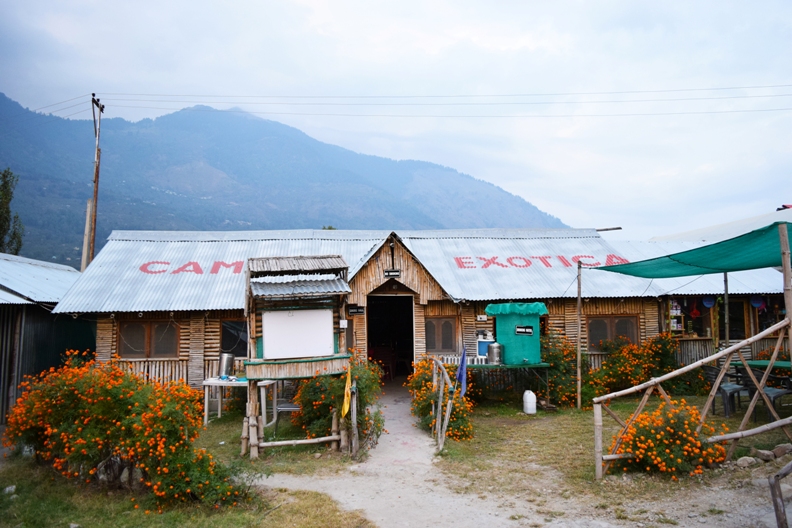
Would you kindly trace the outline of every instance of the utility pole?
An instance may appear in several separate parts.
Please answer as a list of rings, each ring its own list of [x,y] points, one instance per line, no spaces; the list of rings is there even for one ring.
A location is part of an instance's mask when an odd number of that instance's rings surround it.
[[[92,109],[95,137],[95,153],[93,187],[93,199],[89,200],[86,212],[86,220],[81,267],[82,272],[93,259],[95,254],[96,222],[100,166],[101,151],[100,146],[100,136],[101,116],[104,111],[105,106],[101,104],[95,93],[92,93]],[[97,119],[97,109],[99,110]]]

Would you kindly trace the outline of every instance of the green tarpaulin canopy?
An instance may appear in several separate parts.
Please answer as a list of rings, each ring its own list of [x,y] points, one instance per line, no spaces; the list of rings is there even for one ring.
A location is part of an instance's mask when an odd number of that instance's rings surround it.
[[[505,315],[511,314],[520,315],[535,315],[539,316],[546,315],[549,313],[544,303],[538,302],[534,303],[512,303],[490,304],[485,307],[485,313],[490,316]]]
[[[667,278],[730,272],[782,266],[782,262],[778,224],[786,223],[788,231],[792,235],[789,222],[776,222],[762,228],[754,230],[739,236],[695,249],[669,255],[626,264],[599,267],[594,269],[610,271],[645,278]]]

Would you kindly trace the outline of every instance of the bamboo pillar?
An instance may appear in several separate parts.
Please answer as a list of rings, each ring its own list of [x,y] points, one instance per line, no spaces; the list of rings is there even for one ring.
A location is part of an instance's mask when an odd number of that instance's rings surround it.
[[[577,409],[581,409],[581,341],[582,319],[582,312],[581,293],[582,289],[581,284],[581,276],[582,264],[580,259],[577,264],[577,366],[576,370],[577,382]],[[548,395],[548,402],[549,400],[549,393]]]
[[[594,429],[595,437],[594,441],[595,461],[595,475],[597,480],[601,480],[603,476],[602,442],[602,403],[597,403],[593,405],[594,417]]]
[[[339,436],[339,426],[338,411],[334,409],[332,415],[331,436]],[[338,441],[332,441],[330,447],[332,451],[339,451],[339,445]]]
[[[359,448],[359,439],[357,421],[357,391],[356,382],[353,382],[351,389],[351,407],[350,405],[351,418],[351,453],[353,457],[357,456]]]
[[[730,346],[730,326],[729,322],[730,318],[729,309],[729,300],[728,273],[724,273],[724,311],[725,315],[724,319],[725,327],[724,331],[726,343],[726,347]]]
[[[792,319],[792,265],[790,262],[790,245],[788,231],[786,223],[782,223],[778,226],[782,258],[782,266],[784,286],[784,298],[786,318]],[[792,354],[792,331],[787,332],[788,342],[788,349]]]

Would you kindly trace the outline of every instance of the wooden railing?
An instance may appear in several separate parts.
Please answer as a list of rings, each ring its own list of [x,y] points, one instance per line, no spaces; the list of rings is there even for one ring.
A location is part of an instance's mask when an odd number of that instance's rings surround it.
[[[149,379],[165,383],[180,380],[187,381],[188,364],[188,360],[172,359],[122,359],[121,364],[133,372]]]
[[[122,359],[120,363],[131,371],[150,379],[165,383],[179,380],[188,381],[188,360],[184,359]],[[206,359],[204,362],[204,379],[217,377],[219,373],[219,359]],[[233,372],[244,372],[244,363],[245,358],[235,358]]]
[[[752,337],[737,343],[708,357],[687,365],[676,370],[630,388],[594,398],[593,400],[595,443],[595,473],[597,480],[601,479],[612,461],[622,458],[631,458],[631,454],[617,452],[621,444],[621,439],[643,410],[653,392],[657,391],[664,399],[669,407],[673,406],[671,400],[663,389],[661,383],[697,368],[711,360],[717,361],[723,358],[723,365],[701,412],[699,424],[696,433],[700,432],[710,410],[720,384],[730,366],[731,358],[735,354],[745,367],[748,375],[757,389],[737,431],[743,431],[759,398],[763,398],[769,410],[777,420],[781,420],[764,391],[764,386],[784,340],[784,336],[790,325],[790,318],[783,321]],[[741,349],[749,347],[752,343],[766,338],[778,331],[778,336],[770,362],[760,383],[747,364]],[[626,422],[620,418],[605,404],[616,398],[633,394],[645,391],[637,408]],[[609,454],[603,456],[602,429],[602,410],[607,412],[621,427]],[[732,443],[727,453],[727,459],[733,454],[736,444]],[[792,441],[792,433],[785,430],[788,437]]]

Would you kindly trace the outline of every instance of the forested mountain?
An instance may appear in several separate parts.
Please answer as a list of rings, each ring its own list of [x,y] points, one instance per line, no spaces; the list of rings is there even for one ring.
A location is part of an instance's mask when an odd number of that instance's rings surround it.
[[[223,230],[314,228],[330,225],[345,229],[529,227],[566,227],[558,219],[498,187],[446,167],[422,161],[400,161],[357,153],[315,140],[295,128],[242,113],[195,107],[153,119],[132,123],[119,118],[102,120],[102,154],[96,247],[100,248],[112,229]],[[18,212],[26,228],[22,255],[79,266],[86,202],[92,192],[94,145],[92,121],[64,119],[29,111],[0,93],[0,168],[10,167],[20,177],[12,207]]]

